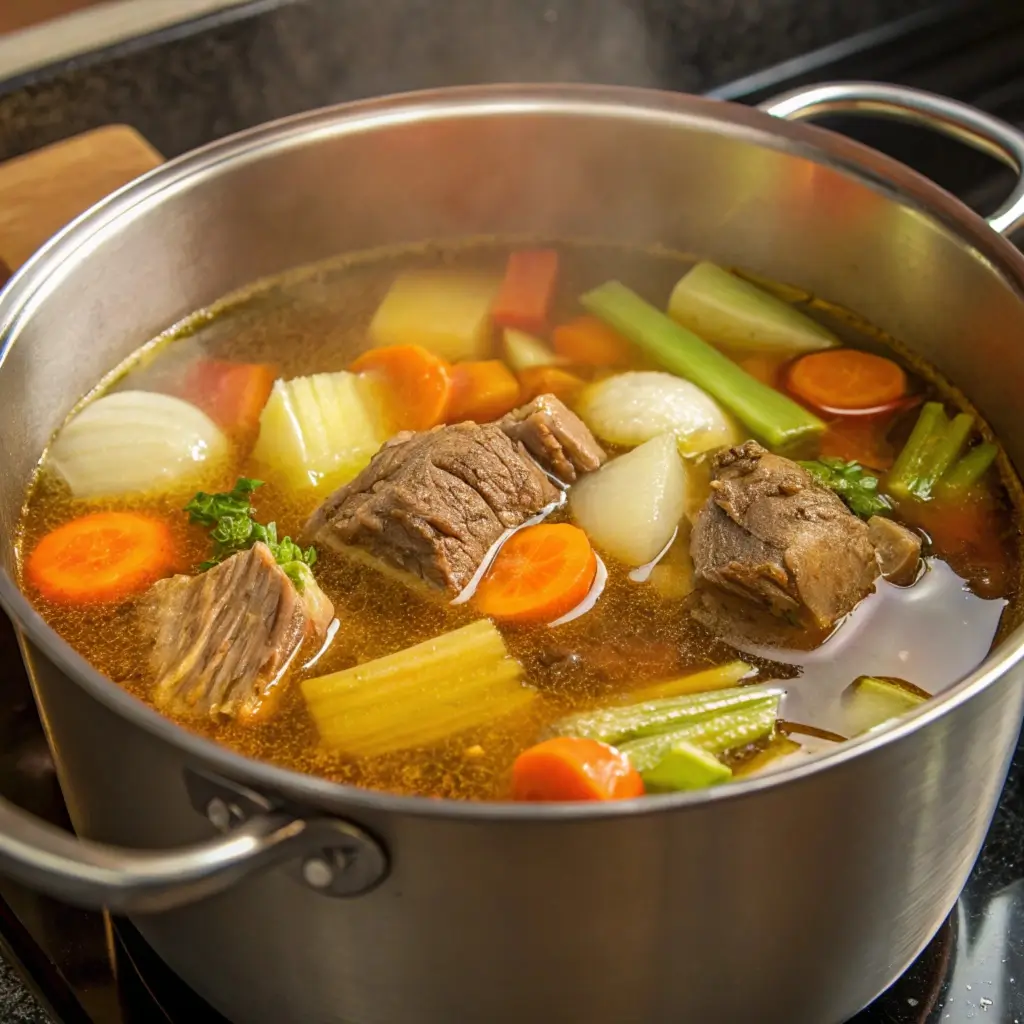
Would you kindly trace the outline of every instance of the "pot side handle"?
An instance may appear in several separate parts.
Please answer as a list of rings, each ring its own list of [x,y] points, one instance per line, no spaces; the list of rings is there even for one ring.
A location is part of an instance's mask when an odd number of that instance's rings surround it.
[[[32,888],[73,904],[120,913],[149,913],[171,909],[217,894],[252,874],[301,857],[300,881],[313,889],[331,896],[357,896],[376,886],[387,874],[387,862],[379,845],[367,833],[350,823],[327,817],[301,818],[277,811],[259,812],[213,840],[166,851],[140,851],[82,840],[0,799],[0,872]]]
[[[1024,134],[1008,123],[961,102],[925,91],[897,85],[868,82],[836,82],[797,89],[760,104],[759,109],[784,120],[801,120],[835,114],[876,116],[923,126],[960,141],[999,160],[1017,173],[1018,181],[1009,198],[987,221],[994,230],[1006,236],[1024,224]]]

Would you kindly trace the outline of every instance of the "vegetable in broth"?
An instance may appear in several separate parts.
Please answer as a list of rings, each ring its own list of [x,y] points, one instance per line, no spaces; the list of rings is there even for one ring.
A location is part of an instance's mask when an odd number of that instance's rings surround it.
[[[938,376],[895,344],[851,328],[815,301],[797,308],[726,269],[673,256],[602,245],[471,243],[357,255],[295,273],[227,300],[131,359],[53,439],[28,496],[21,527],[21,584],[46,620],[102,672],[179,723],[247,755],[340,782],[398,793],[462,799],[564,801],[622,800],[722,785],[809,759],[916,708],[981,663],[1002,618],[1016,616],[1019,574],[1018,487],[987,428]],[[934,641],[920,642],[920,616],[927,613]]]

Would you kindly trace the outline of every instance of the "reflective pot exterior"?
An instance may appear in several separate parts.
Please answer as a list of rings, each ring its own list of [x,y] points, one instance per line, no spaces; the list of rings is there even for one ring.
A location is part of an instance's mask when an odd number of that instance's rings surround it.
[[[185,792],[187,771],[210,768],[296,809],[336,815],[366,828],[388,851],[391,873],[377,889],[356,899],[332,899],[301,885],[293,865],[272,870],[186,908],[134,918],[143,935],[182,978],[235,1024],[402,1024],[696,1021],[839,1024],[881,992],[922,948],[947,915],[981,847],[1017,737],[1022,713],[1021,636],[1014,634],[943,702],[821,764],[713,791],[601,808],[509,808],[410,800],[348,790],[246,761],[176,729],[88,669],[9,590],[2,595],[23,631],[26,657],[76,829],[83,837],[164,850],[213,834]],[[999,433],[1018,466],[1024,454],[1019,408],[1024,379],[1024,260],[950,196],[879,155],[826,133],[704,100],[628,90],[518,87],[459,91],[370,103],[301,117],[230,140],[157,171],[95,211],[40,256],[0,304],[1,327],[14,342],[0,367],[0,533],[11,539],[25,485],[47,439],[83,392],[135,347],[184,315],[257,278],[343,251],[407,241],[489,234],[657,243],[743,266],[856,310],[906,342],[960,385]],[[1,551],[10,572],[14,544]]]

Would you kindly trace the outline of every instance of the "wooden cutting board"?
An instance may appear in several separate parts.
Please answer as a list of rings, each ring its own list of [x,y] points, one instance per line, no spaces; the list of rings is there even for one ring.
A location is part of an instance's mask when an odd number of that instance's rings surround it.
[[[0,260],[14,271],[57,231],[100,199],[163,161],[162,157],[136,130],[124,125],[111,125],[82,134],[0,164]]]

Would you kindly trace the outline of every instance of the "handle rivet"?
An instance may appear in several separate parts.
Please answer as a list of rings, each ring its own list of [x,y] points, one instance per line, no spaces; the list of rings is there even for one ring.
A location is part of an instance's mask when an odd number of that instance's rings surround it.
[[[320,890],[328,888],[334,882],[334,869],[327,861],[320,857],[308,858],[303,864],[302,871],[304,881],[312,888]]]
[[[226,802],[219,797],[214,797],[208,803],[206,807],[206,815],[215,828],[221,831],[226,831],[229,827],[231,823],[231,812]]]

